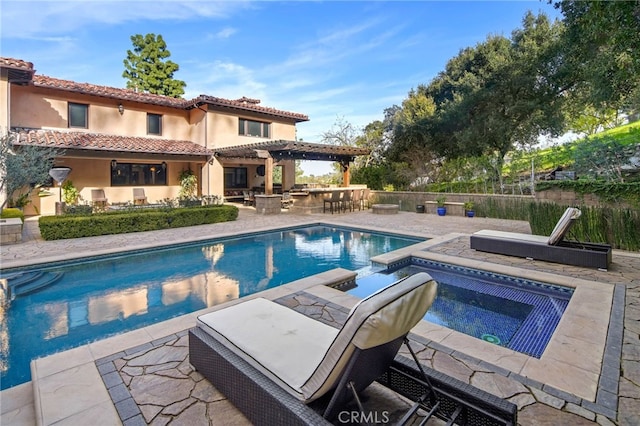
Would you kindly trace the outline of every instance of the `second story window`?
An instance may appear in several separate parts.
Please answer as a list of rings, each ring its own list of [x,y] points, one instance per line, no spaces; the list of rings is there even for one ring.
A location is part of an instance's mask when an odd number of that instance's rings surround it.
[[[68,127],[84,128],[88,128],[88,104],[68,103]]]
[[[154,135],[162,135],[162,115],[147,113],[147,134]]]
[[[239,119],[239,135],[261,137],[266,138],[270,138],[270,125],[269,123],[250,120],[244,119]]]

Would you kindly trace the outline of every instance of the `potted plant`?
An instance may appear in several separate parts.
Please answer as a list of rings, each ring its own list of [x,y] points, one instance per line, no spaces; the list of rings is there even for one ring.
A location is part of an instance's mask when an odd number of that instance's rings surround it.
[[[437,215],[442,216],[446,215],[446,208],[445,206],[446,198],[445,196],[441,196],[436,198],[437,210]]]
[[[465,215],[468,217],[474,217],[475,215],[474,206],[474,202],[470,200],[464,203]]]

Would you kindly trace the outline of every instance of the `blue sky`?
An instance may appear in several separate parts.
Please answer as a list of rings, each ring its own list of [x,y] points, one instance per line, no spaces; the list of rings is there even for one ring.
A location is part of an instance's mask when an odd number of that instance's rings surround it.
[[[311,142],[320,142],[322,132],[329,130],[339,117],[360,128],[373,121],[382,119],[385,108],[401,103],[411,89],[429,82],[460,49],[477,44],[491,34],[510,36],[512,30],[519,28],[527,10],[560,18],[559,13],[545,1],[353,1],[179,1],[166,2],[143,0],[111,1],[58,1],[0,0],[0,55],[32,61],[37,73],[63,79],[115,87],[126,87],[122,75],[127,49],[132,49],[131,35],[152,33],[162,34],[173,61],[181,67],[174,77],[187,83],[185,98],[203,94],[231,99],[244,96],[261,99],[261,105],[309,115],[310,121],[298,125],[298,138]],[[330,171],[329,163],[315,162],[302,166],[307,174],[322,174]]]

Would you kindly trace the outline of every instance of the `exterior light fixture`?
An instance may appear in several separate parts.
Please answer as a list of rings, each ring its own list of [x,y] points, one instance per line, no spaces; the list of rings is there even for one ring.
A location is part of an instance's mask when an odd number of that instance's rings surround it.
[[[111,166],[112,170],[115,170],[117,166],[117,162],[114,158],[112,161],[111,159]]]
[[[124,114],[124,107],[122,103],[119,103],[118,108],[118,110],[121,116],[122,115]]]
[[[165,171],[167,167],[167,163],[163,161],[161,164],[162,170]]]

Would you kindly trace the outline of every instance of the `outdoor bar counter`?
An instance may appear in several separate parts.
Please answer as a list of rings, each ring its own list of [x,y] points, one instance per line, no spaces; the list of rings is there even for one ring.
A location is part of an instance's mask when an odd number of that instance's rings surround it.
[[[356,186],[342,187],[316,188],[307,188],[300,190],[294,190],[290,192],[291,197],[293,200],[293,204],[290,209],[293,211],[307,213],[322,213],[324,206],[324,200],[331,197],[333,192],[342,192],[350,190],[361,190],[366,187],[363,185],[354,185]]]

